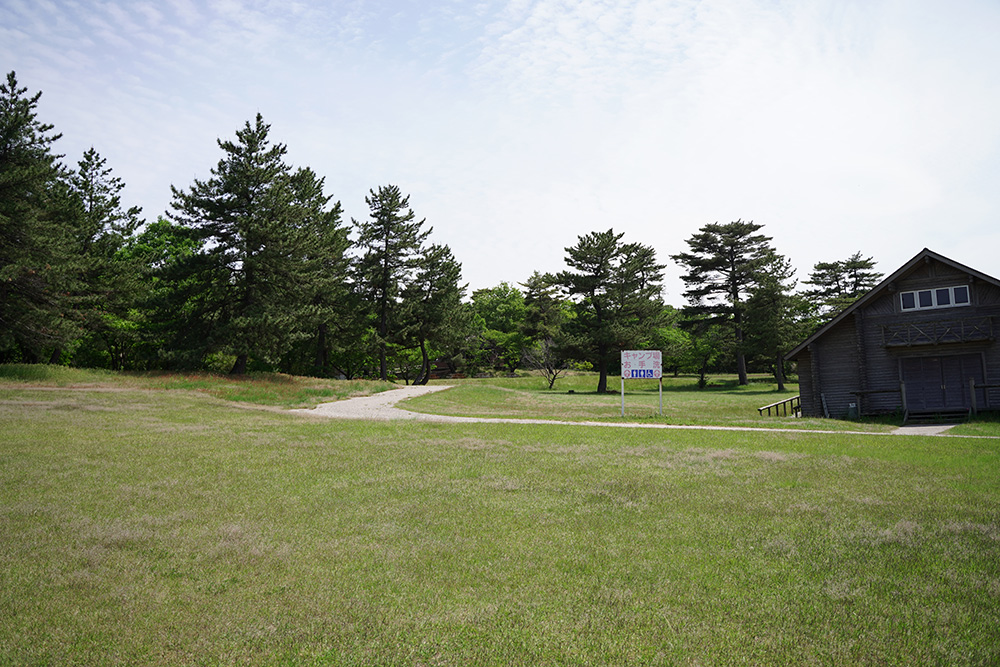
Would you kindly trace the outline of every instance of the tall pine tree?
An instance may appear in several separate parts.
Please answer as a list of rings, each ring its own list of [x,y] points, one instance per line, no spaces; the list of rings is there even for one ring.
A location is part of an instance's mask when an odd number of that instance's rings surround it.
[[[41,93],[27,96],[27,88],[20,87],[13,71],[0,86],[0,358],[33,362],[62,347],[78,334],[78,328],[68,314],[70,307],[66,294],[76,288],[78,267],[74,253],[72,230],[78,210],[68,183],[68,172],[60,163],[61,156],[53,153],[52,146],[62,135],[52,133],[53,126],[37,120],[37,108]]]
[[[343,224],[340,201],[330,204],[332,197],[324,194],[324,179],[320,178],[309,167],[296,170],[291,182],[295,205],[304,213],[299,220],[302,234],[301,271],[311,277],[298,287],[304,308],[298,326],[309,335],[301,343],[311,349],[312,354],[303,354],[297,365],[291,359],[285,370],[307,372],[322,377],[330,377],[334,372],[331,356],[350,337],[344,323],[352,321],[351,310],[357,307],[352,301],[348,283],[349,261],[346,253],[350,245],[348,228]]]
[[[555,278],[571,297],[576,316],[564,325],[570,338],[569,347],[574,356],[592,362],[599,375],[597,392],[607,392],[607,379],[610,365],[622,350],[638,348],[645,345],[661,322],[663,307],[661,296],[663,265],[657,263],[653,248],[636,243],[622,243],[623,234],[610,229],[605,232],[595,232],[579,237],[577,245],[565,249],[567,253],[566,262],[572,270],[560,272]]]
[[[370,218],[364,222],[352,221],[359,236],[356,243],[362,254],[355,265],[357,285],[364,300],[369,304],[376,340],[380,378],[388,381],[388,354],[391,345],[401,343],[405,325],[402,315],[403,290],[414,277],[422,259],[423,245],[431,229],[423,229],[425,219],[417,220],[409,204],[409,196],[403,196],[397,185],[387,185],[371,191],[366,198],[370,211]]]
[[[200,295],[199,321],[206,352],[217,351],[235,355],[231,374],[245,374],[250,358],[273,364],[297,341],[309,335],[302,325],[316,304],[312,304],[320,259],[316,252],[316,232],[310,221],[326,217],[326,198],[296,187],[295,175],[284,159],[286,148],[283,144],[271,144],[268,136],[270,128],[258,113],[254,124],[248,122],[236,134],[236,141],[217,141],[224,154],[207,181],[196,180],[186,192],[173,187],[172,220],[196,231],[203,246],[190,265],[202,276],[196,283],[206,286],[206,293]],[[322,187],[313,178],[307,189]]]
[[[76,305],[79,319],[86,334],[82,349],[77,351],[76,362],[106,363],[114,370],[120,370],[131,363],[130,352],[138,341],[136,302],[140,290],[141,268],[132,255],[121,251],[142,224],[139,207],[123,208],[120,192],[124,189],[124,182],[114,174],[104,158],[91,146],[84,154],[70,180],[80,208],[76,229],[75,240],[81,264],[81,283]]]
[[[751,289],[746,308],[746,340],[748,352],[761,358],[772,368],[778,390],[785,391],[785,381],[783,356],[804,334],[803,317],[805,301],[793,291],[795,285],[794,271],[789,260],[775,253],[764,264],[756,285]]]
[[[769,237],[758,233],[762,225],[739,220],[726,224],[712,223],[703,227],[687,241],[690,252],[671,255],[672,259],[687,268],[687,273],[681,276],[687,287],[684,294],[689,304],[685,312],[694,317],[703,318],[729,328],[735,348],[735,363],[739,384],[748,384],[744,339],[744,321],[747,297],[759,281],[763,268],[774,252]]]
[[[461,283],[461,264],[455,259],[448,245],[432,244],[424,253],[412,281],[404,288],[402,301],[407,334],[410,344],[420,348],[421,369],[414,384],[426,384],[430,378],[431,366],[431,352],[454,351],[460,344],[460,335],[464,330],[467,311],[461,302],[466,289]]]

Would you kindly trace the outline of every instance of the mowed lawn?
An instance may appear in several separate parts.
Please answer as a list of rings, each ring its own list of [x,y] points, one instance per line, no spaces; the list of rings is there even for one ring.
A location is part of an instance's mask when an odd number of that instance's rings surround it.
[[[625,385],[624,418],[620,378],[609,378],[609,394],[596,394],[597,375],[589,373],[560,378],[553,390],[548,390],[546,381],[540,377],[489,378],[454,381],[442,380],[434,384],[454,385],[450,391],[428,395],[409,401],[406,407],[414,411],[460,416],[485,417],[513,417],[575,421],[625,421],[654,424],[691,425],[722,425],[726,426],[888,432],[897,426],[899,420],[884,419],[855,422],[821,419],[793,419],[788,406],[780,416],[778,406],[770,413],[759,413],[757,408],[774,404],[798,396],[798,386],[790,382],[782,392],[767,378],[757,378],[748,386],[738,386],[734,377],[718,377],[704,390],[697,389],[697,380],[690,376],[664,378],[662,393],[655,380],[628,380]]]
[[[183,390],[33,388],[7,383],[0,392],[0,664],[594,665],[599,664],[717,665],[888,664],[990,665],[1000,663],[1000,440],[856,434],[684,431],[577,426],[339,422],[258,409]]]

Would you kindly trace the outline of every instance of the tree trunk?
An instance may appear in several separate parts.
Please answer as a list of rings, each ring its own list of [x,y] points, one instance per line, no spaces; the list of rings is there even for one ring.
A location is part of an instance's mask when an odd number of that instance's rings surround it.
[[[414,383],[416,385],[425,385],[429,382],[430,368],[429,356],[426,347],[425,341],[421,339],[420,344],[420,348],[422,356],[422,363],[421,372],[418,378]]]
[[[244,353],[238,355],[234,364],[229,374],[232,375],[245,375],[247,370],[248,358],[248,354]]]
[[[738,312],[735,318],[736,330],[735,328],[736,346],[736,362],[738,378],[738,385],[743,386],[748,385],[748,379],[744,349],[744,333],[742,327],[740,314]]]
[[[599,376],[599,381],[597,391],[600,394],[607,393],[608,362],[605,356],[602,355],[599,360],[598,364]]]
[[[733,319],[736,343],[736,362],[738,378],[738,385],[743,386],[748,384],[744,346],[743,315],[740,304],[738,287],[734,285],[731,289],[731,296],[734,312]]]
[[[314,361],[314,374],[318,377],[328,377],[327,373],[329,361],[329,355],[326,342],[328,327],[327,323],[323,323],[318,326],[316,355]]]
[[[737,363],[738,384],[742,386],[748,385],[748,375],[747,373],[745,356],[742,351],[738,351],[736,359]]]
[[[783,361],[781,353],[777,351],[776,355],[775,370],[775,378],[777,383],[778,391],[785,391]]]
[[[34,350],[33,350],[22,343],[19,343],[21,354],[21,363],[28,364],[35,364],[39,363],[39,358]]]

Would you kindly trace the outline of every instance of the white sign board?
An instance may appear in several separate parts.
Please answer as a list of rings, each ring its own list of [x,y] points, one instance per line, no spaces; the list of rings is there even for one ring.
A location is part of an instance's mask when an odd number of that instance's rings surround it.
[[[621,351],[621,379],[662,379],[662,363],[661,350],[641,350],[639,351]]]

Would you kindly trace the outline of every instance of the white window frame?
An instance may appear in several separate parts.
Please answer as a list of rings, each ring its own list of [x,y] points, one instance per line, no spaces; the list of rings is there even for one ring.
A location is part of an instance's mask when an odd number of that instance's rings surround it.
[[[958,285],[954,286],[907,291],[900,293],[900,307],[902,312],[908,312],[920,310],[928,310],[945,308],[962,307],[971,305],[972,296],[970,287],[967,285]],[[964,289],[966,296],[966,301],[963,303],[956,303],[955,298],[955,290]],[[929,293],[930,297],[931,305],[921,305],[920,296],[923,293]],[[904,300],[905,295],[913,295],[914,307],[905,307]],[[947,292],[948,296],[948,303],[942,304],[939,303],[939,292]]]

